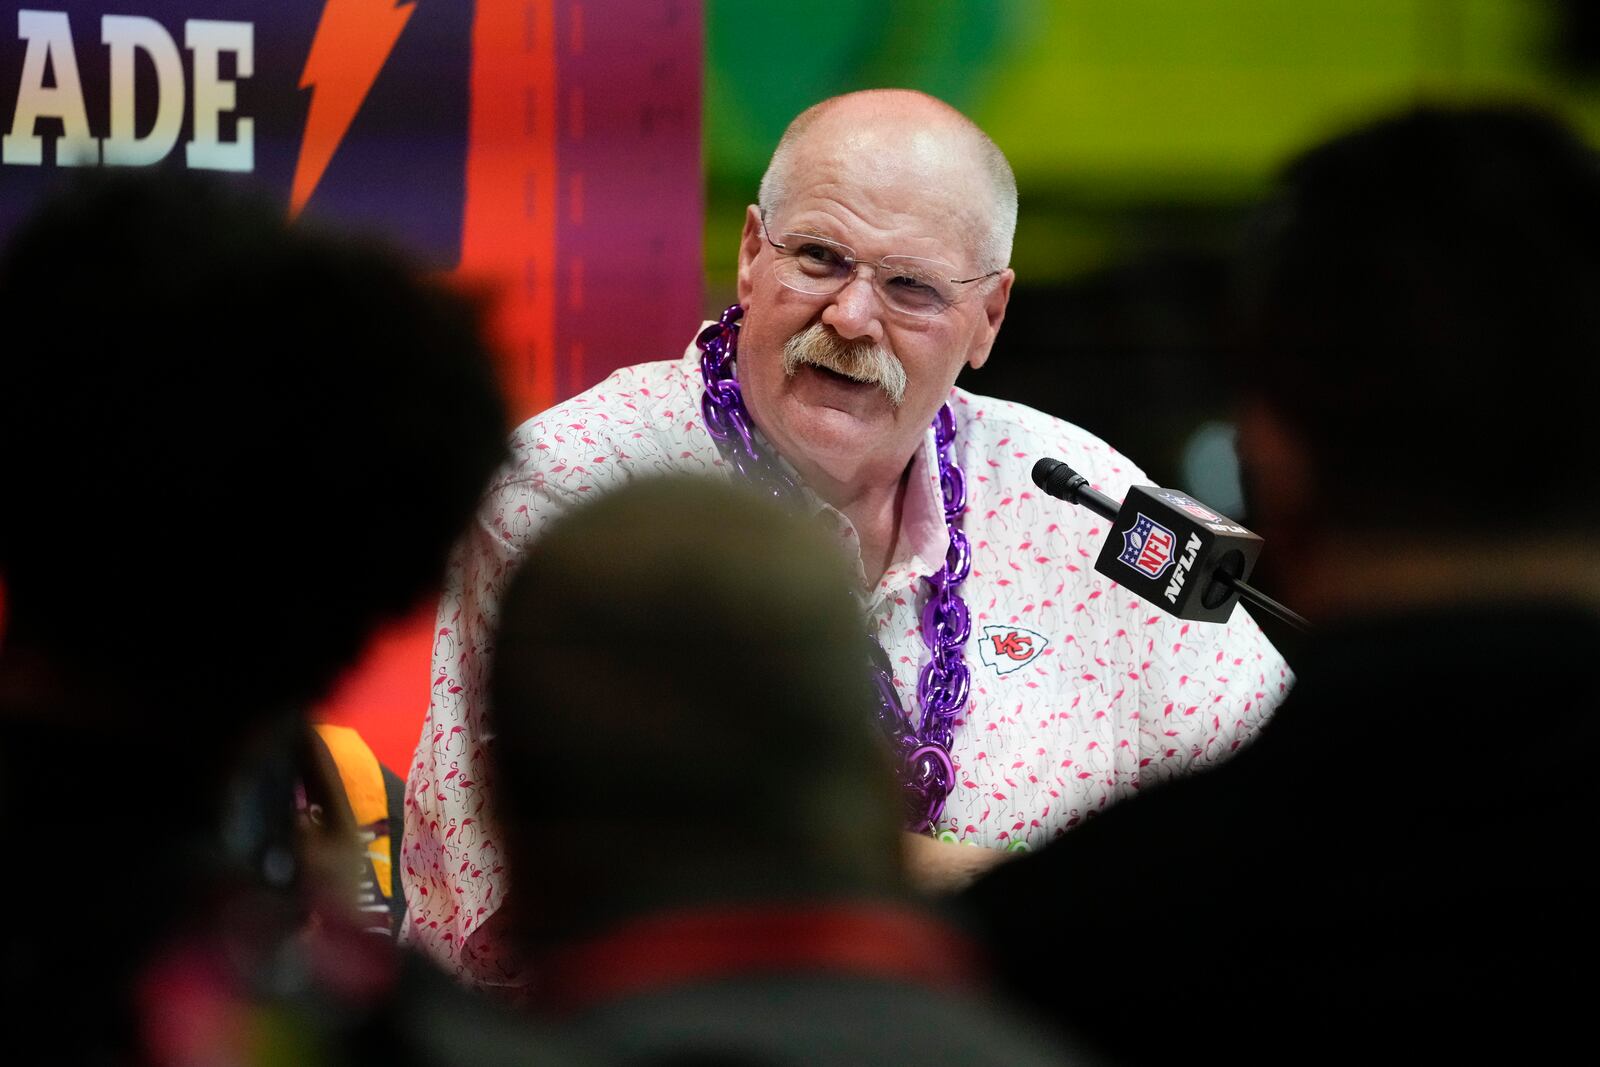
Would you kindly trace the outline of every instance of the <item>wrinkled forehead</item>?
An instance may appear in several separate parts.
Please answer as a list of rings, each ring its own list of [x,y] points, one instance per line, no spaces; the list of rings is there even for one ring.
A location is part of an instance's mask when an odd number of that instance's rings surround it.
[[[810,131],[794,148],[779,225],[813,230],[857,246],[857,251],[875,256],[899,254],[941,258],[964,268],[977,262],[979,239],[990,224],[993,197],[972,152],[963,150],[963,139],[951,131],[829,124]],[[831,226],[838,234],[824,232]]]

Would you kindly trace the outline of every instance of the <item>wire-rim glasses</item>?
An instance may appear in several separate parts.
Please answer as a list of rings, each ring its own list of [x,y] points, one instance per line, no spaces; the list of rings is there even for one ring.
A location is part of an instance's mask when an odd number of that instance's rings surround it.
[[[935,317],[959,302],[970,290],[959,288],[1003,273],[998,269],[972,278],[954,279],[955,267],[943,261],[907,256],[888,256],[878,261],[859,260],[849,246],[812,234],[782,232],[776,241],[762,222],[763,236],[777,253],[773,266],[774,277],[784,286],[807,295],[829,295],[839,292],[856,276],[858,266],[871,266],[873,286],[886,306],[895,311],[918,317]]]

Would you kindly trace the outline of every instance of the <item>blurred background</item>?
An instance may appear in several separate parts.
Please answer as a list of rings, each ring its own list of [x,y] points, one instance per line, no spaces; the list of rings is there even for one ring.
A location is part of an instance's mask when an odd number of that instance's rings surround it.
[[[886,0],[871,4],[766,5],[705,0],[706,313],[731,303],[738,229],[775,140],[793,114],[826,95],[873,86],[910,86],[940,96],[968,114],[996,140],[1016,170],[1021,202],[1013,264],[1018,277],[1005,324],[989,365],[959,383],[969,389],[1027,403],[1087,427],[1136,460],[1158,483],[1182,486],[1226,513],[1248,518],[1232,457],[1228,386],[1222,357],[1227,335],[1228,262],[1246,214],[1270,188],[1275,171],[1301,148],[1374,115],[1419,101],[1511,98],[1544,104],[1600,135],[1600,6],[1586,0]]]
[[[1292,154],[1342,129],[1413,102],[1512,98],[1546,106],[1600,136],[1600,5],[1584,0],[939,0],[773,4],[726,0],[305,0],[0,1],[0,109],[44,139],[42,160],[0,159],[0,236],[74,169],[55,158],[77,78],[85,129],[106,139],[113,91],[101,15],[139,16],[168,39],[176,89],[188,94],[164,164],[179,162],[200,91],[185,33],[196,16],[250,25],[252,61],[225,52],[219,70],[238,98],[219,118],[225,143],[254,123],[254,163],[239,176],[321,224],[376,229],[494,298],[504,384],[519,419],[597,383],[618,365],[677,356],[701,319],[732,303],[738,230],[772,148],[791,117],[820,98],[874,85],[923,89],[961,108],[993,136],[1016,169],[1022,202],[1013,262],[1018,279],[993,359],[962,386],[1035,406],[1088,428],[1136,460],[1156,482],[1185,488],[1221,511],[1250,522],[1233,453],[1227,369],[1229,263],[1243,223]],[[409,623],[387,634],[322,714],[358,726],[387,765],[406,767],[426,702],[434,608],[422,603]],[[145,57],[133,69],[135,130],[152,130],[162,87]],[[46,22],[60,51],[41,57]],[[1269,590],[1274,557],[1269,547],[1260,574]]]

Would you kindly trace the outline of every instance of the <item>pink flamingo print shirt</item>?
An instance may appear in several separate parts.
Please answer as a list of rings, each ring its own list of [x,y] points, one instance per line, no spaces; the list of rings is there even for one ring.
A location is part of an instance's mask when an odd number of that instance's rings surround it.
[[[949,401],[957,420],[956,460],[968,476],[968,505],[962,521],[973,548],[972,573],[962,589],[974,619],[965,657],[972,674],[972,699],[957,723],[953,756],[958,778],[937,833],[945,840],[1001,849],[1035,848],[1146,784],[1224,759],[1250,739],[1292,684],[1285,662],[1241,607],[1225,626],[1177,621],[1096,573],[1091,566],[1107,533],[1105,520],[1038,492],[1030,478],[1031,465],[1042,455],[1062,459],[1115,499],[1144,476],[1097,437],[1025,406],[952,389]],[[463,978],[484,984],[514,983],[517,975],[484,926],[509,889],[493,808],[483,699],[499,594],[545,522],[576,504],[636,477],[667,472],[736,477],[701,424],[698,354],[691,346],[681,360],[624,367],[600,385],[529,420],[513,434],[511,458],[490,487],[473,526],[454,552],[437,620],[429,711],[408,777],[402,874],[409,907],[405,935]],[[916,677],[926,655],[918,623],[928,574],[943,560],[947,547],[931,430],[912,463],[898,544],[887,572],[864,599],[868,623],[890,657],[904,706],[916,709]],[[848,520],[834,512],[847,551],[856,539]]]

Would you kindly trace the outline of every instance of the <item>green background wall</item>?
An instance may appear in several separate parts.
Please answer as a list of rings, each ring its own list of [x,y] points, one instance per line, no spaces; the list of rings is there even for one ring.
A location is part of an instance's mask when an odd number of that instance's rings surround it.
[[[706,0],[705,158],[708,184],[706,247],[708,280],[715,290],[730,284],[741,207],[750,201],[769,152],[790,117],[824,96],[870,86],[911,86],[941,96],[970,115],[996,139],[1017,170],[1023,206],[1014,262],[1024,280],[1053,283],[1094,268],[1142,235],[1132,223],[1153,206],[1234,204],[1257,196],[1289,153],[1365,117],[1409,102],[1511,95],[1555,105],[1593,133],[1600,133],[1600,79],[1580,75],[1563,59],[1596,20],[1588,0],[1022,0],[887,0],[797,3]]]
[[[877,2],[785,4],[706,0],[705,114],[707,311],[730,303],[739,224],[775,141],[793,114],[827,95],[870,86],[906,86],[930,91],[964,110],[993,136],[1017,169],[1022,206],[1013,262],[1019,276],[1008,318],[989,365],[961,385],[1025,402],[1085,425],[1137,460],[1156,481],[1181,485],[1248,519],[1228,448],[1231,395],[1225,368],[1230,255],[1244,219],[1292,153],[1365,119],[1417,102],[1511,99],[1542,104],[1568,116],[1594,139],[1600,132],[1600,4],[1579,0],[885,0]]]

